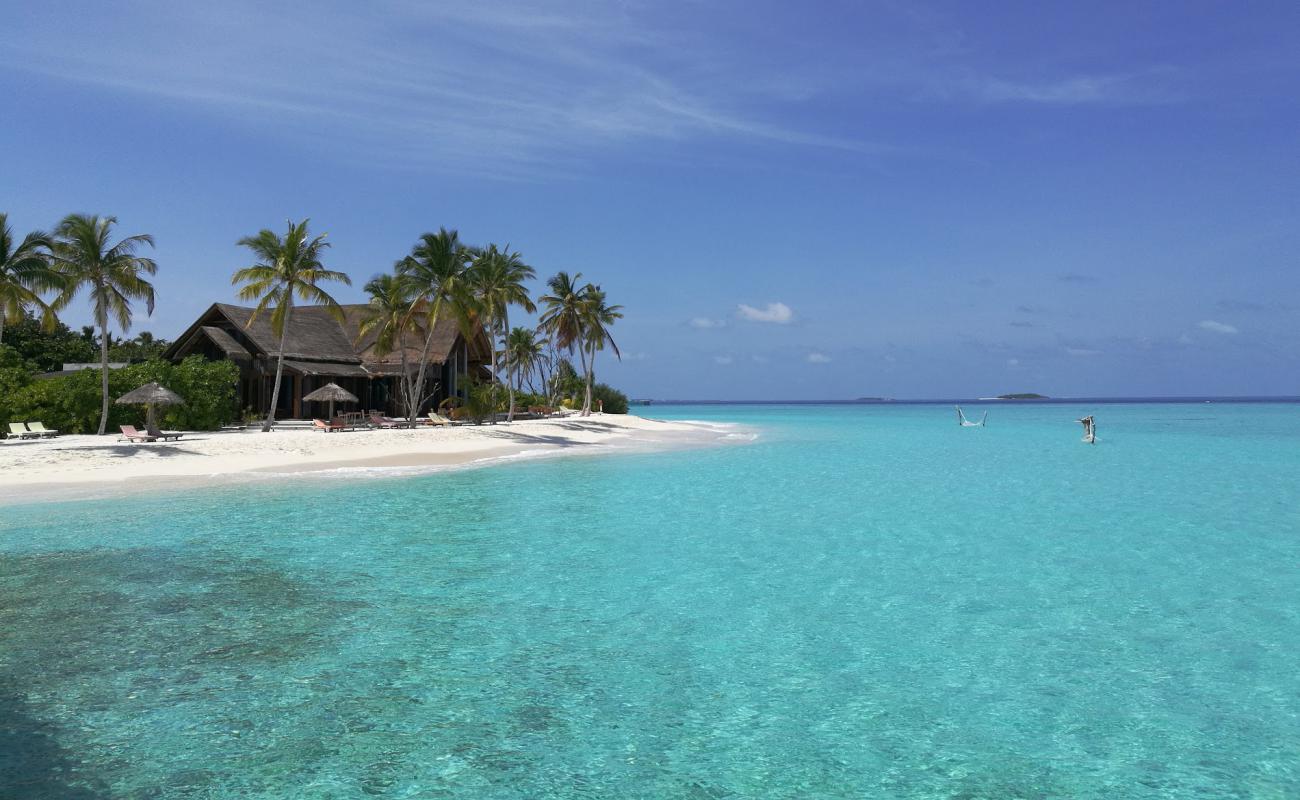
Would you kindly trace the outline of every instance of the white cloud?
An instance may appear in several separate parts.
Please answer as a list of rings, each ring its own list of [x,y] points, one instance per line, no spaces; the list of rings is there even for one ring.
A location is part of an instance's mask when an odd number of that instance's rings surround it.
[[[812,352],[807,355],[806,359],[808,363],[817,364],[824,364],[829,363],[833,360],[828,356],[819,352]]]
[[[726,320],[717,320],[705,317],[694,317],[689,322],[690,326],[697,329],[709,329],[722,328],[726,326]]]
[[[1198,328],[1211,332],[1221,334],[1230,335],[1239,333],[1239,331],[1235,326],[1228,324],[1212,320],[1204,320],[1198,323]]]
[[[712,358],[714,362],[719,365],[730,365],[734,362],[734,358],[729,355],[717,355]]]
[[[1194,343],[1194,339],[1187,333],[1184,333],[1179,336],[1178,340],[1178,344],[1186,346]]]
[[[1006,361],[1008,366],[1012,367],[1016,367],[1020,365],[1020,360],[1017,358],[1011,358]]]
[[[769,362],[769,359],[765,356],[757,354],[751,355],[751,360],[755,363],[761,364],[765,364]]]
[[[1069,355],[1077,357],[1087,357],[1100,355],[1102,351],[1094,349],[1073,347],[1065,347],[1065,352]]]
[[[793,318],[793,312],[788,306],[780,302],[773,302],[760,309],[746,304],[739,304],[737,313],[741,318],[756,322],[783,324],[789,323]]]

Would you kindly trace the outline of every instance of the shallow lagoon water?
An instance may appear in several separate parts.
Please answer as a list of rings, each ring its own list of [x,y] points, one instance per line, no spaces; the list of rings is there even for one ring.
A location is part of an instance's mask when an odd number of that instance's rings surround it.
[[[1300,793],[1300,407],[1284,404],[994,406],[986,429],[960,429],[946,406],[650,407],[648,415],[737,422],[761,434],[754,443],[674,452],[553,459],[413,477],[281,481],[115,500],[0,508],[0,798],[410,797],[831,798],[1290,798]],[[1101,443],[1083,446],[1075,417],[1096,413]]]

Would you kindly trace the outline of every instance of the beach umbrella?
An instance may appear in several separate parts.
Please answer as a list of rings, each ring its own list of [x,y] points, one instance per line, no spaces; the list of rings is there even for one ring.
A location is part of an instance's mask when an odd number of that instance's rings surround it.
[[[358,402],[358,398],[354,395],[336,384],[332,382],[302,397],[304,401],[318,402],[325,401],[329,402],[329,417],[331,421],[334,417],[334,402]]]
[[[148,434],[156,436],[161,434],[156,422],[155,407],[159,405],[166,405],[183,404],[183,399],[177,394],[155,382],[150,382],[118,398],[115,403],[122,404],[143,404],[147,406],[146,421],[146,429]]]

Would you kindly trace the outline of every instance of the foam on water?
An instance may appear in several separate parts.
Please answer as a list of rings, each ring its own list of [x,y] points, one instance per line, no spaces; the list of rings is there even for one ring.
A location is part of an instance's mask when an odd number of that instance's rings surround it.
[[[1300,796],[1300,485],[1300,407],[1216,406],[993,406],[987,428],[957,428],[947,407],[653,408],[651,413],[714,423],[722,436],[762,434],[747,445],[567,459],[515,459],[484,469],[348,480],[248,483],[174,495],[0,509],[0,798],[425,797],[1283,798]],[[1083,446],[1074,418],[1096,412],[1102,443]]]

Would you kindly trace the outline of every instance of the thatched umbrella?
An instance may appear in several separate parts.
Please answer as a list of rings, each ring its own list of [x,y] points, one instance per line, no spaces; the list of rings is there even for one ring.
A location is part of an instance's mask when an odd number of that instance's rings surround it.
[[[358,398],[354,395],[336,384],[332,382],[304,396],[302,400],[313,402],[329,401],[329,419],[334,420],[334,402],[358,402]]]
[[[122,404],[143,404],[147,406],[146,421],[146,428],[148,435],[158,436],[162,433],[158,428],[155,415],[155,406],[179,404],[184,402],[180,396],[168,389],[155,382],[150,382],[118,398],[115,403]]]

